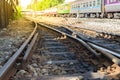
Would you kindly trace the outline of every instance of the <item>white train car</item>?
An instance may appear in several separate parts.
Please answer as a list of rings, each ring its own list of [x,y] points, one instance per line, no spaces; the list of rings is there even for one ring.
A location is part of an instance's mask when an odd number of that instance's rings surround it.
[[[102,13],[102,9],[103,5],[102,7],[103,3],[102,1],[104,0],[88,0],[90,1],[86,0],[79,0],[81,1],[76,1],[71,3],[71,8],[70,13],[78,13],[80,17],[100,17],[101,13]]]

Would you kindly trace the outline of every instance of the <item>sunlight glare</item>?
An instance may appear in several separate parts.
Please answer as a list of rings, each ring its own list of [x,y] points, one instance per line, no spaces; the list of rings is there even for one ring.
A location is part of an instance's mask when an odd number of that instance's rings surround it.
[[[22,7],[27,7],[31,2],[31,0],[20,0],[20,3]]]
[[[65,0],[65,3],[71,2],[76,0]]]

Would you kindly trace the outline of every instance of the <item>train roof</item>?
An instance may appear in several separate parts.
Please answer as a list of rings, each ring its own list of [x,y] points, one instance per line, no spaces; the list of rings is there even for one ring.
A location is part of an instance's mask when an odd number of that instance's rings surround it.
[[[74,3],[81,2],[91,1],[93,0],[77,0],[70,3]]]

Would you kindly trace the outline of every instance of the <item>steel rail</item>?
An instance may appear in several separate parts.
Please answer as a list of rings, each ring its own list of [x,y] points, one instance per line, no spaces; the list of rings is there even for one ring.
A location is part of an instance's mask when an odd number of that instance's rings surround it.
[[[24,42],[14,55],[10,58],[0,70],[0,80],[8,80],[13,74],[14,76],[14,73],[18,70],[15,68],[15,64],[17,60],[17,59],[21,54],[28,44],[34,35],[36,31],[37,27],[35,23],[35,27],[33,31],[30,35],[28,39]],[[17,64],[16,63],[16,65],[17,65]]]
[[[119,65],[120,65],[120,61],[119,57],[120,59],[120,54],[114,51],[110,50],[106,48],[93,43],[94,42],[89,41],[81,36],[80,34],[79,36],[79,33],[68,28],[68,30],[76,34],[77,37],[83,40],[86,44],[88,44],[94,48],[101,52],[105,55],[110,59],[113,60],[111,61]],[[118,36],[118,35],[117,34],[117,36]],[[86,42],[87,42],[88,43],[86,43]],[[115,58],[115,56],[116,56],[116,57]]]
[[[100,53],[98,53],[93,49],[84,41],[81,39],[75,37],[71,35],[66,33],[53,28],[41,23],[38,23],[41,25],[53,30],[60,33],[64,35],[66,35],[71,38],[80,42],[81,44],[82,42],[82,46],[83,45],[96,56],[98,56],[96,57],[100,56]]]
[[[36,33],[36,34],[32,40],[28,48],[27,49],[23,58],[23,62],[22,63],[24,67],[25,62],[26,64],[28,60],[32,54],[31,54],[33,50],[34,49],[32,49],[35,44],[36,41],[38,36],[38,33]]]
[[[100,48],[104,51],[105,51],[119,58],[120,58],[120,53],[116,52],[117,51],[110,50],[106,48],[105,47],[98,44],[99,49]],[[97,44],[92,43],[94,42],[89,42],[88,40],[88,44],[94,47],[95,44],[96,46]],[[94,45],[93,45],[93,44],[94,44]]]
[[[96,52],[94,53],[95,50],[94,51],[92,51],[93,49],[91,48],[91,46],[89,45],[90,43],[95,45],[95,46],[92,46],[93,47],[97,50],[99,50],[99,51],[103,49],[99,49],[97,47],[100,47],[99,46],[93,43],[91,43],[91,42],[87,41],[86,40],[84,41],[83,39],[80,38],[74,37],[73,36],[66,33],[58,30],[42,23],[37,23],[40,24],[41,26],[43,26],[52,30],[53,30],[62,34],[65,35],[73,39],[78,41],[84,45],[89,50],[92,52],[96,55],[98,55],[99,57],[100,53],[98,53]],[[106,51],[102,51],[103,54],[106,55],[108,58],[111,59],[113,63],[120,65],[120,59],[111,54],[108,54],[108,52],[106,53]],[[108,50],[108,51],[110,51],[109,53],[111,52],[111,50]],[[89,42],[89,44],[87,42]],[[97,46],[96,48],[95,46]],[[105,48],[102,48],[105,49]],[[78,35],[77,35],[78,36]],[[107,50],[107,49],[106,49]]]
[[[97,44],[85,39],[83,39],[85,42],[94,48],[101,52],[113,62],[116,64],[120,65],[120,53],[112,50],[108,48],[106,48],[102,46]],[[77,34],[79,38],[83,38],[78,34]]]
[[[89,46],[90,45],[101,52],[105,55],[110,59],[113,60],[111,61],[117,64],[120,65],[120,58],[119,60],[120,56],[118,53],[117,53],[104,48],[96,45],[92,43],[88,42]],[[118,58],[113,55],[119,56],[119,58]]]

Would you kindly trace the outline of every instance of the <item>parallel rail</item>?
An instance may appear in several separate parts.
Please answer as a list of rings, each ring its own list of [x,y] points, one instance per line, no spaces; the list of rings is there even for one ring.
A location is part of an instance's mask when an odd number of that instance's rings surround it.
[[[103,46],[96,44],[91,41],[87,40],[83,37],[77,33],[71,30],[66,28],[66,31],[67,29],[70,34],[67,33],[63,31],[58,30],[54,28],[48,26],[47,24],[41,23],[40,22],[33,18],[30,19],[37,21],[37,23],[38,23],[43,26],[47,28],[51,29],[62,34],[66,34],[65,35],[74,39],[80,42],[89,50],[93,53],[94,53],[95,56],[96,54],[97,58],[100,54],[95,51],[94,49],[95,49],[103,53],[103,55],[104,55],[110,59],[113,61],[111,62],[115,62],[113,63],[120,65],[120,53],[115,51],[115,50],[107,48]],[[101,48],[98,48],[99,47]]]
[[[37,26],[38,25],[36,25],[33,31],[29,37],[22,45],[18,50],[5,64],[1,69],[0,72],[0,80],[9,80],[10,78],[11,77],[15,74],[19,66],[20,68],[21,64],[22,66],[23,56],[25,61],[27,57],[28,56],[30,55],[28,54],[24,54],[25,50],[26,52],[27,53],[29,52],[30,54],[32,47],[33,49],[33,45],[34,45],[37,38],[38,34],[36,34]],[[31,43],[30,44],[30,45],[27,44]]]
[[[32,54],[33,49],[34,51],[33,46],[34,46],[36,41],[37,41],[38,33],[36,33],[37,27],[37,23],[36,26],[34,29],[34,30],[29,37],[22,45],[19,49],[5,64],[0,71],[0,80],[7,80],[11,78],[9,77],[12,77],[21,66],[26,66],[23,64],[27,64],[26,63],[29,59]],[[120,61],[119,56],[116,55],[116,57],[113,53],[112,55],[111,52],[114,53],[116,52],[114,52],[99,46],[95,44],[88,41],[84,41],[83,39],[76,37],[80,35],[76,34],[76,36],[71,35],[61,31],[53,28],[49,26],[42,23],[38,23],[38,24],[54,31],[68,37],[81,43],[90,51],[97,57],[98,57],[102,54],[96,52],[96,50],[100,51],[102,53],[110,59],[112,59],[110,60],[116,64],[120,65]],[[73,31],[72,33],[74,33]],[[116,54],[118,54],[117,52]]]
[[[103,52],[103,56],[104,55],[109,58],[112,62],[118,65],[120,65],[120,54],[111,50],[105,48],[93,43],[89,41],[83,40],[81,37],[80,39],[80,35],[76,33],[76,36],[76,37],[73,36],[64,32],[58,30],[48,26],[48,25],[42,23],[38,23],[41,25],[45,27],[60,33],[69,37],[80,42],[81,43],[89,50],[93,53],[94,53],[95,56],[99,57],[101,54],[96,52],[95,50],[97,50],[101,52],[102,54]],[[70,31],[73,33],[75,33],[75,32]],[[78,35],[79,37],[77,37]],[[93,50],[93,48],[94,48],[94,49]]]

